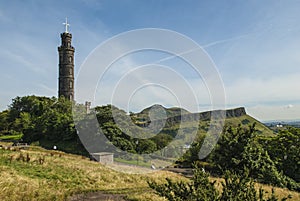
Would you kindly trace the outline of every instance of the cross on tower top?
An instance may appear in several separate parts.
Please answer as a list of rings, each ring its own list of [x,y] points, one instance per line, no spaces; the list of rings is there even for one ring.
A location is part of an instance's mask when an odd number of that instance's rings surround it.
[[[70,24],[68,24],[67,17],[66,18],[66,22],[62,24],[65,25],[65,33],[68,33],[68,26],[70,26]]]

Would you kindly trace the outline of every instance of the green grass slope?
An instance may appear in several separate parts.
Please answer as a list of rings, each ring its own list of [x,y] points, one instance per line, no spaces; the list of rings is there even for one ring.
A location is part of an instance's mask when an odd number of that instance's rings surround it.
[[[185,114],[190,114],[190,112],[182,108],[177,107],[167,108],[161,105],[156,104],[142,110],[141,112],[137,113],[134,114],[137,119],[140,120],[150,120],[149,115],[149,113],[153,112],[155,115],[154,114],[154,119],[151,120],[154,120],[164,118],[165,118],[165,114],[167,118],[171,117],[178,116]],[[159,109],[162,109],[166,112],[162,112],[161,114],[161,110]],[[154,112],[157,111],[156,113]]]
[[[236,127],[239,125],[246,127],[251,126],[254,122],[256,125],[257,132],[259,135],[266,136],[273,136],[274,132],[262,123],[256,119],[247,114],[243,114],[235,116],[230,116],[225,119],[225,126],[231,126]],[[180,124],[181,122],[174,122],[165,126],[163,130],[167,133],[172,133],[172,131],[176,132],[179,127],[184,128],[195,127],[195,123],[191,121],[189,122],[184,122],[183,121],[181,126]],[[143,110],[139,113],[134,114],[137,124],[139,121],[144,122],[150,120],[149,115],[149,113],[153,108],[158,107],[164,107],[159,105],[158,105],[154,105],[152,106],[147,108]],[[170,118],[182,115],[191,114],[191,113],[184,109],[180,108],[164,108],[166,112],[168,118]],[[206,133],[211,123],[208,119],[200,119],[199,122],[198,133],[202,134]],[[153,120],[156,120],[160,118],[159,113],[158,112],[158,116]],[[177,135],[173,132],[173,136]],[[232,109],[231,111],[233,110],[234,111],[236,109]]]
[[[163,171],[145,175],[137,175],[118,172],[108,168],[96,162],[91,161],[84,157],[56,151],[48,151],[38,147],[34,147],[28,150],[17,150],[13,151],[0,149],[0,196],[2,201],[37,200],[67,200],[71,195],[99,191],[110,194],[122,194],[129,199],[148,200],[162,200],[151,191],[146,182],[149,178],[158,179],[166,177],[180,178],[173,173]]]
[[[243,127],[253,125],[253,123],[255,123],[255,127],[259,135],[268,136],[274,136],[274,132],[262,123],[256,119],[248,115],[243,115],[239,117],[226,118],[225,123],[226,127],[227,126],[237,127],[238,125],[245,126]]]
[[[176,174],[164,171],[158,171],[147,174],[128,174],[114,171],[96,162],[90,161],[85,157],[63,153],[63,152],[45,150],[39,147],[32,147],[27,150],[4,150],[5,143],[0,149],[0,196],[2,201],[37,200],[69,200],[70,196],[80,194],[91,192],[100,192],[112,195],[116,194],[120,194],[127,200],[150,200],[161,201],[166,199],[157,196],[148,186],[146,180],[153,179],[159,182],[163,182],[165,177],[169,177],[175,180],[186,179]],[[300,194],[283,189],[275,188],[276,195],[285,196],[289,194],[293,195],[293,200],[300,200]],[[270,191],[270,186],[263,186],[264,189]],[[217,179],[217,184],[221,182],[221,179]],[[136,168],[132,166],[128,169]],[[114,200],[112,199],[104,199],[107,200]]]

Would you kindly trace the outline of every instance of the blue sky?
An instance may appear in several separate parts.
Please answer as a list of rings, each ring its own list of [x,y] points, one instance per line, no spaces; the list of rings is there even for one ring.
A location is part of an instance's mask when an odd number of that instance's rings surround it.
[[[73,45],[76,49],[75,58],[75,72],[78,76],[79,69],[86,58],[97,46],[109,38],[126,31],[144,28],[156,28],[169,29],[185,35],[201,45],[216,65],[224,84],[226,96],[226,108],[245,106],[249,114],[261,120],[282,119],[300,119],[300,11],[300,1],[292,0],[282,1],[278,0],[250,1],[229,0],[225,1],[170,1],[117,0],[37,1],[12,1],[0,0],[0,70],[0,86],[1,90],[0,109],[6,109],[13,97],[33,94],[45,96],[57,96],[57,83],[58,65],[57,48],[60,44],[60,33],[64,32],[63,21],[68,17],[70,25],[70,31],[73,35]],[[125,65],[123,70],[133,63],[145,64],[152,59],[161,59],[167,55],[151,53],[149,57],[134,55],[119,62],[119,66]],[[139,106],[147,106],[160,100],[162,104],[168,105],[167,100],[172,105],[172,101],[165,96],[164,102],[160,99],[148,99]],[[207,94],[204,89],[205,98],[200,95],[202,111],[210,103]],[[162,64],[177,67],[182,63],[174,59]],[[187,72],[181,71],[182,75]]]

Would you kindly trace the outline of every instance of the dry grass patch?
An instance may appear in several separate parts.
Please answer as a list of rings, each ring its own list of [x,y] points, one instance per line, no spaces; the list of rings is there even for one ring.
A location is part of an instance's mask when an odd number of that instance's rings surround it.
[[[281,188],[275,187],[268,185],[257,183],[255,183],[255,187],[257,191],[258,192],[261,186],[265,192],[267,192],[265,196],[270,196],[272,192],[272,188],[274,189],[275,195],[277,195],[279,199],[279,200],[290,195],[292,196],[292,198],[287,200],[292,201],[299,201],[300,199],[300,194],[299,192],[291,191],[288,189]],[[211,177],[210,178],[211,181],[216,181],[215,185],[216,187],[219,191],[222,191],[222,187],[221,182],[224,182],[224,179],[221,178]]]
[[[102,191],[100,192],[111,194],[121,194],[131,200],[151,201],[163,201],[166,199],[157,196],[153,190],[148,187],[147,180],[153,180],[160,183],[165,182],[165,178],[171,178],[174,180],[183,180],[188,181],[188,179],[174,173],[166,171],[156,171],[146,174],[131,174],[119,172],[83,157],[64,153],[63,152],[42,150],[36,149],[14,151],[4,150],[0,150],[0,196],[2,201],[37,200],[65,200],[71,196],[84,193]],[[289,191],[285,189],[275,188],[276,194],[281,197],[287,196],[289,193],[294,197],[290,200],[300,200],[299,193]],[[16,160],[21,155],[30,157],[30,161],[24,160]],[[271,187],[263,185],[263,187],[266,191],[271,192]],[[36,162],[40,158],[45,158],[43,163]],[[218,178],[211,178],[218,180],[218,186],[222,180]],[[133,168],[132,166],[127,168]]]

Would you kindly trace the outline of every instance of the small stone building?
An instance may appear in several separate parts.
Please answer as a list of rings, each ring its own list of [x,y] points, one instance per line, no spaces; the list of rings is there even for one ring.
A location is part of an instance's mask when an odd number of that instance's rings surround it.
[[[112,164],[114,160],[114,158],[113,153],[105,152],[100,152],[98,153],[92,153],[91,156],[97,160],[99,162],[103,164]]]

